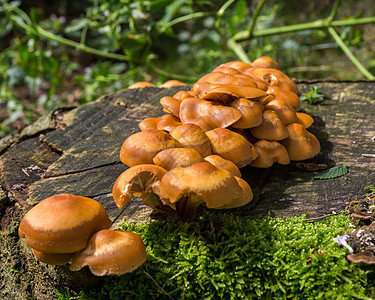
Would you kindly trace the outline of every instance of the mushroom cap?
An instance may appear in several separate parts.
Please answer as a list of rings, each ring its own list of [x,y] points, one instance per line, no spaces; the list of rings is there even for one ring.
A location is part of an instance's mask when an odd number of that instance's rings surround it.
[[[179,113],[180,105],[182,100],[172,97],[166,96],[160,99],[160,102],[163,107],[166,111],[171,113],[177,117],[179,117]]]
[[[157,126],[161,118],[160,117],[150,118],[152,117],[142,120],[138,125],[139,129],[143,131],[143,130],[152,129],[157,129]]]
[[[277,86],[268,86],[267,93],[274,96],[275,98],[284,100],[287,103],[296,111],[298,111],[301,109],[300,106],[300,101],[299,96],[295,93],[291,91],[284,89],[281,88]]]
[[[304,113],[298,113],[300,112],[296,113],[298,119],[298,123],[302,125],[306,128],[308,128],[314,123],[314,119],[309,115]]]
[[[260,57],[254,60],[251,64],[252,67],[269,68],[276,69],[280,70],[281,69],[279,64],[271,58],[266,56],[262,56],[264,57]]]
[[[285,74],[279,70],[270,68],[262,68],[254,67],[246,70],[242,73],[250,75],[254,80],[258,80],[262,81],[268,85],[269,86],[278,86],[282,89],[288,90],[293,92],[297,94],[299,93],[299,91],[295,83]]]
[[[162,167],[167,170],[170,170],[177,167],[187,167],[194,164],[205,161],[204,160],[200,153],[194,149],[190,148],[170,148],[160,152],[155,156],[153,160],[155,164]]]
[[[120,155],[120,159],[122,162],[130,167],[141,164],[152,164],[154,156],[159,152],[163,150],[168,148],[181,147],[180,143],[173,138],[167,133],[164,131],[152,129],[147,129],[129,136],[124,142],[121,148]]]
[[[240,74],[240,71],[234,68],[222,66],[222,65],[217,67],[211,72],[221,72],[227,74],[234,75],[236,74]]]
[[[205,100],[208,100],[226,105],[231,103],[234,99],[241,98],[253,99],[268,96],[265,92],[255,87],[240,86],[234,85],[221,85],[216,87],[215,87],[205,93],[205,94],[200,97]]]
[[[245,137],[240,134],[227,129],[221,128],[217,128],[210,131],[207,131],[206,134],[210,140],[213,154],[216,154],[234,163],[237,167],[241,168],[248,164],[256,158],[258,154],[253,146]]]
[[[152,193],[155,189],[159,183],[161,179],[168,171],[159,166],[151,164],[140,164],[132,167],[124,171],[117,179],[114,184],[112,191],[113,197],[116,205],[120,210],[127,203],[131,200],[132,194],[136,197],[142,197],[143,194]]]
[[[168,88],[176,86],[184,86],[188,84],[182,82],[178,80],[169,80],[160,85],[161,88]]]
[[[182,125],[182,124],[179,118],[171,114],[166,114],[161,117],[157,125],[157,129],[160,130],[164,130],[169,132],[173,130],[176,127]]]
[[[180,143],[183,147],[187,148],[191,148],[196,150],[204,157],[212,154],[211,143],[207,136],[201,127],[195,124],[188,123],[177,127],[172,131],[171,130],[170,135]]]
[[[223,67],[232,68],[237,70],[241,72],[242,70],[246,69],[251,68],[251,64],[241,61],[232,61],[219,65],[219,67]]]
[[[147,81],[140,81],[138,82],[137,82],[129,86],[128,89],[142,88],[145,87],[156,87],[155,85]]]
[[[187,123],[191,123],[195,124],[199,126],[205,131],[220,127],[227,127],[239,120],[242,116],[241,112],[235,108],[221,105],[216,105],[209,101],[202,100],[198,98],[189,98],[182,101],[180,108],[180,119],[183,124]]]
[[[194,97],[193,93],[188,91],[178,91],[177,93],[173,95],[173,99],[174,98],[178,100],[182,100],[181,101],[187,98],[189,98]]]
[[[255,127],[261,125],[263,120],[263,107],[262,103],[258,101],[250,100],[243,98],[238,98],[231,103],[231,106],[237,109],[241,112],[243,116],[236,122],[231,125],[232,127],[237,128],[242,128],[242,129]]]
[[[47,198],[43,200],[26,213],[19,226],[19,233],[20,237],[25,238],[28,245],[36,250],[48,253],[70,253],[78,251],[85,248],[90,237],[93,233],[99,230],[108,228],[113,224],[109,218],[106,211],[100,203],[92,199],[80,196],[69,194],[59,194]]]
[[[235,177],[242,190],[242,194],[240,198],[236,199],[231,203],[225,205],[219,208],[220,209],[230,209],[240,207],[245,205],[252,201],[253,197],[253,193],[251,188],[249,184],[244,180],[236,176]]]
[[[200,78],[197,82],[207,82],[212,84],[223,85],[236,85],[240,86],[257,87],[257,85],[255,81],[248,75],[244,74],[237,74],[233,75],[227,74],[220,72],[213,72],[207,74]]]
[[[218,155],[210,155],[205,157],[204,156],[204,160],[219,168],[220,168],[224,169],[228,171],[234,176],[241,177],[241,173],[238,167],[232,162],[226,159],[225,159]]]
[[[121,275],[135,270],[145,262],[147,258],[146,249],[141,237],[135,233],[127,231],[122,231],[102,230],[95,233],[90,239],[86,248],[74,255],[70,268],[71,271],[77,271],[81,269],[85,266],[88,266],[93,274],[97,276],[112,275]]]
[[[283,100],[281,99],[274,99],[269,102],[264,106],[264,110],[270,110],[275,111],[279,118],[282,122],[284,125],[288,125],[292,123],[295,123],[299,121],[297,116],[295,110]]]
[[[253,144],[258,153],[258,157],[253,161],[249,165],[260,168],[267,168],[273,165],[274,162],[278,162],[280,164],[284,165],[289,164],[290,160],[289,155],[287,150],[281,143],[274,141],[261,140]]]
[[[202,162],[185,168],[181,167],[170,170],[167,174],[165,174],[160,183],[160,195],[162,199],[166,199],[172,203],[177,203],[181,198],[195,196],[199,197],[201,203],[206,205],[209,208],[218,208],[230,203],[242,196],[242,190],[237,181],[231,173],[221,168],[218,168],[207,162]]]
[[[302,124],[293,123],[289,125],[288,124],[287,129],[289,133],[289,137],[281,141],[281,142],[286,148],[288,152],[289,156],[291,160],[296,160],[296,161],[308,159],[313,157],[319,153],[321,148],[320,149],[320,144],[318,139],[304,128]]]
[[[73,257],[74,253],[48,253],[34,249],[32,247],[32,251],[37,260],[38,260],[44,263],[54,265],[64,265],[68,263],[71,259]]]
[[[351,254],[347,255],[347,259],[352,263],[364,263],[370,265],[375,265],[375,256],[373,252],[369,250],[365,250],[361,252],[356,254]]]
[[[265,110],[263,113],[263,123],[256,127],[250,129],[253,136],[259,139],[272,140],[281,140],[287,138],[289,135],[285,125],[282,122],[275,111],[269,110]]]

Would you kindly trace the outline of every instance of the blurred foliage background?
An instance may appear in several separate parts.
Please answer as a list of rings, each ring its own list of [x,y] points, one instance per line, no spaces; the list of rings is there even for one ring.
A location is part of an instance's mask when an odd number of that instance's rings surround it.
[[[197,0],[164,0],[144,1],[112,0],[16,1],[0,0],[0,138],[10,133],[15,133],[44,113],[62,106],[73,106],[94,100],[104,94],[125,88],[136,81],[146,80],[158,84],[170,79],[178,79],[190,84],[219,64],[232,60],[250,61],[264,55],[274,58],[290,77],[305,79],[353,80],[374,79],[375,69],[375,3],[371,0],[344,1],[324,0],[319,1],[295,0],[266,1],[234,0],[223,1]]]

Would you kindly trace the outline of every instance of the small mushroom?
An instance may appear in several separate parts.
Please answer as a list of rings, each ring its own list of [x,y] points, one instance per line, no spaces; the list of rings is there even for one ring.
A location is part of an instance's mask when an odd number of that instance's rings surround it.
[[[157,129],[160,130],[164,130],[169,132],[171,131],[178,126],[182,125],[182,124],[179,118],[171,114],[166,114],[161,117],[157,125]]]
[[[251,64],[252,67],[269,68],[276,69],[280,70],[281,69],[279,64],[275,61],[269,57],[265,56],[261,57],[260,57],[254,60]]]
[[[177,117],[179,117],[179,113],[180,105],[182,100],[172,97],[166,96],[160,99],[160,102],[163,107],[163,111],[164,110],[167,112],[171,113]]]
[[[167,170],[170,170],[177,167],[187,167],[194,164],[205,161],[204,160],[200,153],[194,149],[190,148],[170,148],[160,152],[155,156],[153,160],[155,164]]]
[[[228,129],[221,128],[217,128],[210,131],[207,131],[206,134],[211,142],[213,155],[214,153],[234,163],[237,167],[241,168],[248,164],[256,158],[258,154],[252,144],[243,136]]]
[[[258,80],[262,81],[268,85],[269,86],[278,86],[282,89],[288,90],[294,92],[295,94],[299,94],[299,90],[295,84],[289,77],[279,70],[275,69],[267,68],[262,68],[252,67],[254,68],[250,68],[242,73],[247,74],[251,76],[254,80]]]
[[[249,165],[260,168],[265,168],[272,167],[273,163],[278,162],[279,164],[286,165],[290,163],[289,155],[287,150],[281,143],[274,141],[261,140],[253,144],[258,153],[258,157],[253,161]]]
[[[170,136],[169,134],[164,131],[152,129],[147,129],[129,136],[124,142],[121,148],[120,155],[120,159],[122,162],[130,167],[141,164],[152,164],[154,156],[159,152],[165,149],[170,148],[181,147],[180,143]]]
[[[188,123],[177,127],[172,131],[171,130],[170,135],[180,143],[183,147],[187,148],[191,148],[196,150],[204,157],[212,154],[211,143],[207,136],[201,127],[195,124]]]
[[[347,255],[347,259],[352,263],[362,263],[370,265],[375,265],[375,256],[373,252],[369,250],[365,250],[361,252],[356,254],[351,254]]]
[[[263,123],[256,127],[250,129],[253,136],[259,139],[271,140],[275,140],[275,141],[284,139],[288,137],[289,135],[285,125],[282,122],[275,111],[269,110],[265,110],[263,113]]]
[[[298,111],[301,109],[300,106],[300,100],[297,94],[291,91],[284,89],[279,88],[281,87],[275,86],[268,86],[267,93],[274,96],[275,98],[284,100],[287,103],[296,111]]]
[[[194,97],[193,93],[188,91],[178,91],[177,93],[173,95],[173,98],[177,99],[182,101],[183,100],[187,98],[189,98]]]
[[[93,274],[97,276],[112,275],[121,275],[133,271],[142,265],[147,259],[146,249],[141,237],[135,233],[127,231],[122,231],[102,230],[95,233],[90,239],[86,248],[75,254],[72,260],[70,267],[70,271],[77,271],[81,269],[85,266],[88,266]]]
[[[149,82],[145,81],[139,81],[141,82],[137,82],[129,86],[128,89],[142,88],[145,87],[156,87],[155,85]]]
[[[219,67],[226,67],[235,69],[241,72],[242,70],[247,69],[252,67],[251,64],[245,62],[239,61],[231,61],[220,65]]]
[[[249,100],[244,98],[238,98],[231,103],[231,106],[237,109],[241,112],[243,116],[236,122],[231,125],[232,127],[237,128],[242,128],[242,129],[255,127],[261,125],[263,120],[263,106],[261,102],[253,100]]]
[[[201,204],[210,208],[219,208],[232,202],[242,196],[242,190],[237,181],[231,173],[221,168],[218,168],[207,162],[202,162],[185,168],[181,167],[172,169],[168,173],[164,175],[160,183],[160,197],[164,203],[170,203],[176,205],[176,210],[180,218],[185,221],[189,220],[194,216],[197,209]]]
[[[242,86],[253,87],[257,87],[257,85],[253,79],[248,75],[242,74],[231,75],[220,72],[211,72],[213,73],[209,73],[202,77],[197,81],[198,83],[202,82],[206,82],[217,85],[233,85]]]
[[[74,253],[48,253],[31,248],[34,255],[37,260],[47,264],[56,265],[64,265],[68,263],[71,259],[73,257]]]
[[[299,121],[296,113],[294,109],[285,102],[284,100],[280,99],[274,99],[266,104],[264,107],[264,110],[270,110],[275,111],[279,118],[282,122],[284,125],[288,125],[292,123],[295,123]]]
[[[305,127],[305,128],[309,128],[314,122],[314,120],[310,115],[303,113],[296,113],[298,119],[298,123],[299,123]]]
[[[158,186],[162,177],[167,173],[167,170],[159,166],[151,164],[141,164],[132,167],[123,172],[117,179],[113,186],[112,193],[116,206],[120,209],[131,200],[132,195],[139,198],[142,198],[147,205],[153,208],[159,208],[161,205],[160,200],[153,194],[158,190]]]
[[[227,74],[233,75],[238,74],[240,74],[240,71],[234,68],[222,66],[219,66],[215,68],[212,72],[221,72]]]
[[[241,197],[240,197],[232,202],[221,207],[218,209],[230,209],[240,207],[245,205],[252,201],[253,197],[253,193],[251,188],[249,184],[244,180],[240,178],[235,176],[235,178],[240,186],[242,190],[242,192]]]
[[[161,118],[160,117],[157,117],[153,118],[147,118],[141,121],[138,125],[139,129],[143,131],[143,130],[152,129],[157,129],[157,126]]]
[[[220,127],[224,128],[229,126],[236,122],[242,117],[242,113],[235,108],[221,105],[214,105],[212,102],[203,100],[196,98],[189,98],[182,101],[180,108],[180,119],[183,124],[190,123],[195,124],[199,126],[205,131]]]
[[[297,161],[308,159],[313,157],[320,152],[320,144],[318,139],[304,128],[302,124],[292,123],[286,127],[289,133],[289,137],[281,141],[281,142],[286,148],[288,152],[290,159]]]
[[[182,82],[178,80],[169,80],[160,85],[161,88],[168,88],[176,86],[186,86],[187,84]]]
[[[90,237],[96,231],[109,228],[112,224],[103,206],[98,202],[92,199],[80,196],[69,194],[59,194],[47,198],[43,200],[26,213],[19,226],[19,233],[20,237],[25,238],[28,245],[32,248],[36,250],[37,256],[39,255],[38,250],[47,254],[70,254],[85,248]]]
[[[226,159],[225,159],[218,155],[211,155],[204,157],[204,160],[219,168],[225,169],[225,170],[229,171],[232,175],[237,177],[241,177],[241,173],[238,167],[232,162]]]

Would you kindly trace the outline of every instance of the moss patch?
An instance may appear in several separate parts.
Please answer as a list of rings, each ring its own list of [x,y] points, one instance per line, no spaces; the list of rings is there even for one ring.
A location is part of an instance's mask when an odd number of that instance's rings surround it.
[[[188,224],[172,221],[155,221],[145,224],[122,224],[122,229],[136,232],[141,235],[147,248],[148,260],[141,268],[130,274],[103,278],[104,283],[100,290],[83,290],[76,299],[143,299],[158,297],[162,299],[246,299],[258,298],[331,299],[369,299],[375,296],[374,269],[367,267],[349,264],[346,259],[347,250],[338,246],[333,240],[335,236],[347,232],[350,221],[348,216],[343,214],[332,217],[320,222],[311,223],[303,221],[304,216],[287,219],[273,218],[269,216],[259,217],[246,217],[209,211]],[[69,299],[71,295],[66,292],[56,293],[60,299]]]

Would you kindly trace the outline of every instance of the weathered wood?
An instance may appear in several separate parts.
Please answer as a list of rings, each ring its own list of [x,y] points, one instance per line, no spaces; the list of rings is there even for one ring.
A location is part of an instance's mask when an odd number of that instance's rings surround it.
[[[55,287],[73,287],[71,282],[64,284],[58,273],[66,274],[64,267],[47,267],[34,261],[25,245],[17,238],[17,224],[28,209],[43,199],[57,193],[66,192],[94,198],[105,206],[112,220],[146,221],[150,219],[151,210],[139,200],[133,200],[120,212],[113,203],[111,192],[112,185],[120,173],[127,168],[119,161],[119,152],[122,142],[130,135],[138,131],[137,123],[147,117],[159,116],[163,114],[159,100],[162,96],[172,95],[182,87],[170,89],[147,88],[122,91],[102,97],[96,101],[76,108],[59,110],[44,117],[35,124],[25,129],[19,136],[0,141],[0,215],[2,228],[0,250],[1,261],[0,278],[7,278],[9,284],[0,283],[0,297],[22,298],[30,289],[36,298],[51,297]],[[347,203],[363,194],[365,186],[375,184],[375,158],[362,156],[365,153],[375,154],[375,142],[372,138],[375,134],[375,82],[321,82],[317,83],[300,83],[299,88],[303,93],[313,85],[323,85],[322,91],[331,98],[315,106],[302,103],[302,109],[314,117],[315,123],[309,130],[317,136],[322,145],[322,153],[309,161],[330,165],[349,165],[349,173],[343,177],[327,180],[317,180],[313,178],[316,173],[298,169],[295,162],[285,167],[277,165],[267,169],[259,169],[248,167],[242,169],[243,178],[253,187],[255,197],[253,203],[238,210],[244,214],[257,214],[271,212],[274,216],[287,217],[308,213],[311,218],[343,210]],[[11,269],[18,270],[29,279],[29,284],[21,287],[15,275],[9,275]],[[35,292],[36,282],[42,280],[48,282],[46,289]],[[95,280],[90,278],[86,285],[92,284]],[[40,268],[45,272],[43,276],[39,272]]]

